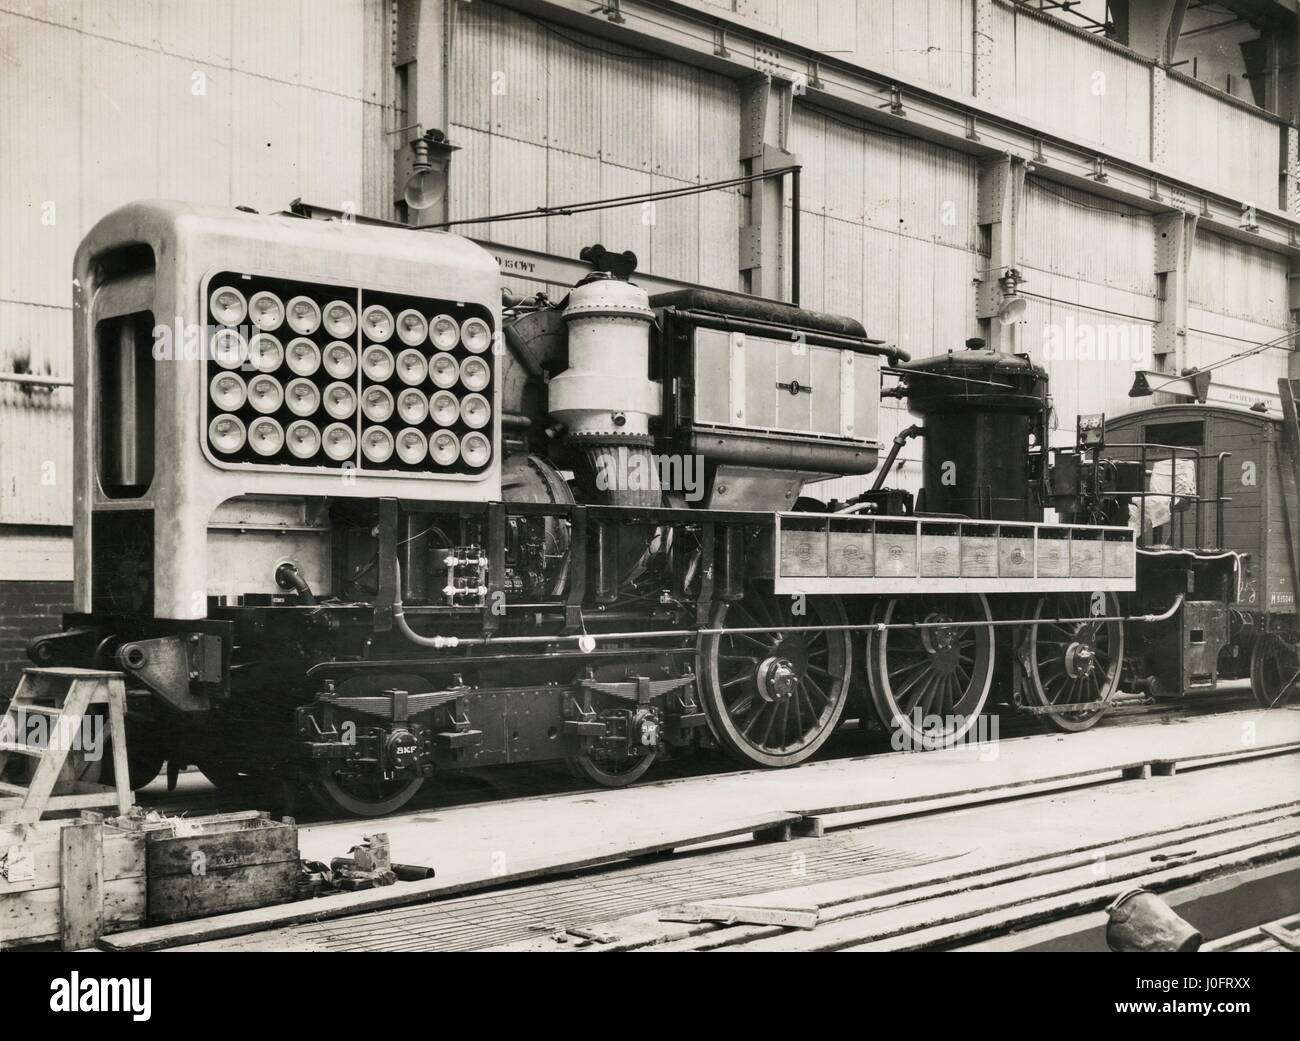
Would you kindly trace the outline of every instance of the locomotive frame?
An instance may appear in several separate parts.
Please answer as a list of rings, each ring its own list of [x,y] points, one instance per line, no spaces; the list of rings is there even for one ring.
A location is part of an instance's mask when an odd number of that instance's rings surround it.
[[[985,351],[981,342],[916,364],[850,320],[728,294],[685,292],[654,300],[601,264],[562,301],[513,301],[501,317],[492,258],[457,236],[139,203],[104,218],[78,251],[77,366],[78,399],[77,612],[28,649],[35,663],[115,667],[126,673],[134,785],[168,763],[196,763],[221,786],[255,773],[310,787],[334,810],[371,816],[395,811],[440,769],[558,759],[599,785],[635,782],[664,753],[714,747],[754,766],[792,766],[815,754],[845,717],[873,718],[915,747],[940,747],[965,738],[996,692],[1000,701],[1067,732],[1095,725],[1124,678],[1148,676],[1192,611],[1198,630],[1224,634],[1236,587],[1237,554],[1218,551],[1140,552],[1132,529],[1082,513],[1042,523],[1051,461],[1044,447],[1047,375],[1024,358]],[[148,394],[127,379],[139,350],[139,324],[110,325],[117,347],[104,348],[102,329],[125,314],[173,314],[208,324],[206,272],[260,273],[464,303],[491,316],[491,463],[479,483],[359,472],[352,481],[283,467],[255,472],[218,470],[208,456],[203,357],[156,368]],[[901,490],[874,488],[847,505],[796,501],[809,479],[874,469],[880,373],[958,447],[967,428],[1000,461],[976,487],[927,486],[928,512]],[[701,453],[708,490],[694,507],[668,489],[604,490],[591,476],[616,455],[644,460],[657,448]],[[697,369],[696,329],[725,333],[730,358],[726,423],[695,422],[695,389],[721,374]],[[108,408],[162,436],[106,449]],[[105,457],[122,473],[149,464],[126,496],[105,493]],[[551,381],[566,378],[562,423],[545,403]],[[783,408],[796,418],[777,431],[747,413]],[[97,362],[121,361],[119,382],[103,384]],[[358,321],[356,353],[370,349]],[[1079,483],[1069,502],[1096,494]]]

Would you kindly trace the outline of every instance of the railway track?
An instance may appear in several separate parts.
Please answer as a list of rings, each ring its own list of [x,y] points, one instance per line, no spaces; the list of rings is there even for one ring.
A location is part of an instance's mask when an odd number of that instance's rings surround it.
[[[407,813],[545,796],[601,791],[601,787],[568,771],[561,763],[529,764],[439,773],[403,811]],[[289,814],[290,808],[281,807],[271,786],[251,783],[239,790],[218,790],[195,768],[181,773],[176,790],[168,791],[162,776],[137,794],[137,802],[146,809],[169,815],[197,815],[273,805]],[[1156,701],[1132,695],[1119,695],[1098,727],[1111,728],[1198,717],[1254,706],[1248,686],[1228,683],[1215,692],[1177,701]],[[860,721],[850,721],[808,762],[786,770],[799,770],[831,759],[882,755],[894,752],[887,735],[875,728],[860,730]],[[749,772],[753,767],[727,759],[718,753],[699,753],[658,762],[644,784]],[[1050,734],[1029,716],[1009,715],[999,718],[998,740]],[[347,819],[321,811],[311,800],[302,799],[290,809],[301,823],[324,824]]]
[[[1269,715],[1262,725],[1260,754],[1252,755],[1237,742],[1242,719],[1256,713],[1206,713],[1179,726],[1164,750],[1178,767],[1161,776],[1119,780],[1117,766],[1158,743],[1163,724],[1158,715],[1096,735],[1073,767],[1086,771],[1061,788],[1048,788],[1063,768],[1055,741],[1015,742],[985,774],[997,789],[964,791],[962,752],[935,752],[934,770],[916,756],[862,756],[744,778],[716,774],[573,799],[543,797],[519,817],[509,802],[406,815],[391,834],[396,847],[440,866],[437,880],[349,897],[333,897],[222,921],[160,927],[114,938],[112,949],[299,950],[325,951],[476,950],[952,949],[978,944],[1104,949],[1105,904],[1139,884],[1183,902],[1208,939],[1246,927],[1258,896],[1285,903],[1257,920],[1275,917],[1300,897],[1300,792],[1295,782],[1297,728],[1292,711]],[[727,841],[682,841],[730,815],[767,813],[781,806],[825,826],[797,831],[776,844],[736,832]],[[545,871],[516,858],[508,878],[464,869],[499,841],[520,859],[531,834],[560,829],[568,846]],[[860,821],[829,807],[883,792],[886,783],[903,799],[888,815]],[[343,844],[359,830],[355,824],[308,827],[318,852],[322,838]],[[734,921],[689,917],[700,906],[740,914]],[[664,829],[664,845],[645,848],[646,827]],[[1215,895],[1241,882],[1231,907],[1220,906]],[[703,807],[708,821],[687,822],[691,807]],[[786,921],[813,914],[812,926]]]

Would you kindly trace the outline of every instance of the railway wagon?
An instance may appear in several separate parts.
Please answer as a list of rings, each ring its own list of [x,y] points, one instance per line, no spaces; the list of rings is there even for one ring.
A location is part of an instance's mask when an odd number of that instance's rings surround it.
[[[1223,547],[1240,555],[1240,570],[1230,636],[1219,663],[1227,676],[1250,676],[1256,697],[1266,707],[1282,698],[1300,673],[1295,647],[1300,638],[1296,607],[1300,537],[1300,503],[1296,482],[1296,447],[1286,435],[1284,417],[1243,407],[1186,403],[1155,406],[1106,420],[1107,454],[1140,462],[1150,488],[1154,469],[1175,460],[1184,467],[1194,493],[1215,490],[1227,500],[1220,511],[1208,509],[1198,501],[1206,496],[1174,496],[1170,519],[1157,536],[1173,548]],[[1151,542],[1156,532],[1144,532],[1139,542]]]
[[[221,786],[254,774],[309,788],[333,810],[370,816],[394,812],[442,770],[527,761],[561,761],[601,785],[633,782],[662,755],[717,748],[753,766],[791,766],[816,753],[847,713],[873,719],[920,748],[962,739],[994,699],[1067,731],[1094,725],[1125,675],[1150,676],[1185,633],[1193,601],[1202,638],[1225,638],[1237,558],[1228,552],[1139,553],[1134,529],[1097,511],[1097,483],[1083,482],[1080,454],[1047,454],[1048,378],[1029,358],[990,350],[979,340],[914,361],[849,319],[755,298],[694,289],[647,298],[626,255],[586,249],[592,273],[559,298],[503,299],[493,257],[455,234],[161,203],[135,203],[105,217],[84,239],[75,262],[75,612],[28,648],[34,663],[110,667],[126,675],[133,786],[169,763],[196,763]],[[809,482],[877,470],[881,393],[907,401],[923,444],[925,481],[919,500],[882,482],[847,504],[816,504],[801,493]]]

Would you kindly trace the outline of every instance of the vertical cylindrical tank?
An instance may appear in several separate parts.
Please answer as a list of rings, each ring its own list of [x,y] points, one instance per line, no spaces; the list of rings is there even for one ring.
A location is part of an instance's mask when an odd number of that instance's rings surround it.
[[[566,438],[575,456],[575,468],[587,494],[594,500],[623,506],[658,506],[663,495],[652,455],[653,440],[648,422],[660,413],[660,386],[649,378],[650,324],[654,318],[645,292],[640,287],[600,272],[573,288],[563,312],[568,334],[568,368],[550,381],[548,387],[549,413],[566,427]]]
[[[1030,483],[1030,435],[1040,435],[1048,404],[1048,374],[1025,356],[986,350],[983,340],[970,340],[964,350],[905,364],[904,390],[912,410],[925,418],[923,480],[925,512],[961,515],[981,520],[1040,521],[1041,509]]]

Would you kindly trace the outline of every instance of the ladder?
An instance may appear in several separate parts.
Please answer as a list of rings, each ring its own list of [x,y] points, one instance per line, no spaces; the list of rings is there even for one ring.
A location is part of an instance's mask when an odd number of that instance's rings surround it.
[[[125,682],[120,672],[58,667],[25,669],[6,712],[0,722],[0,779],[8,762],[14,755],[36,760],[26,784],[0,782],[0,824],[36,823],[46,811],[76,810],[115,806],[120,815],[129,814],[132,804],[125,732]],[[86,745],[85,737],[95,740],[102,755],[105,737],[111,742],[115,782],[113,787],[80,781],[71,775],[70,754],[76,745]],[[107,705],[107,734],[85,727],[92,706]],[[28,744],[27,737],[36,732],[46,737]],[[33,726],[33,716],[43,721]]]

